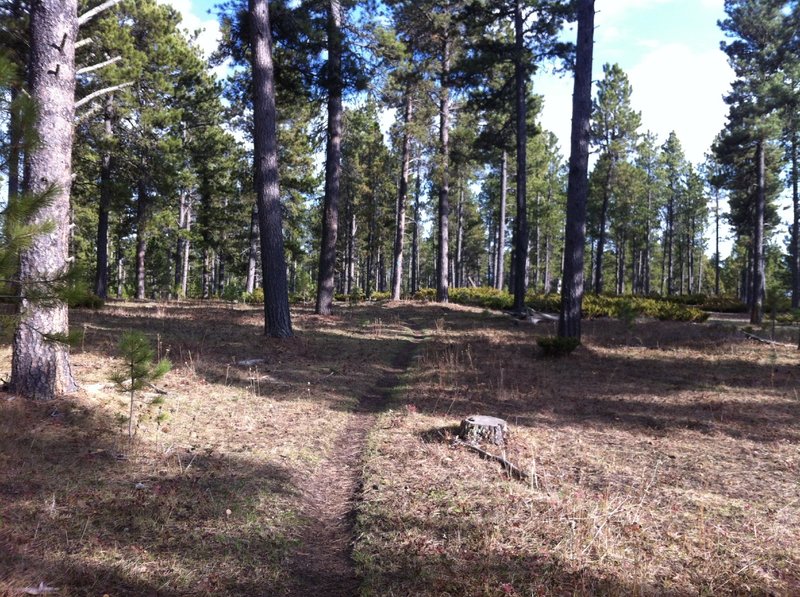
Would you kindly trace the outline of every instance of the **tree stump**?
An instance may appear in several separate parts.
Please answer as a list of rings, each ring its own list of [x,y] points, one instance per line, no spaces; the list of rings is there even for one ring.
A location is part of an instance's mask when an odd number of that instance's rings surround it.
[[[508,427],[506,421],[502,419],[494,417],[479,415],[474,415],[462,420],[460,427],[458,437],[463,441],[470,443],[488,442],[497,445],[503,445],[508,432]]]

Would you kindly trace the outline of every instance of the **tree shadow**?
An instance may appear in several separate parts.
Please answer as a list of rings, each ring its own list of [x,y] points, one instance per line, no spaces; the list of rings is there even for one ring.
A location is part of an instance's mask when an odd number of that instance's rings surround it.
[[[98,410],[88,410],[83,402],[65,398],[43,404],[1,396],[0,403],[0,455],[4,459],[0,477],[0,593],[17,594],[26,586],[36,587],[41,581],[70,595],[126,594],[131,595],[240,594],[278,594],[285,588],[282,563],[292,546],[289,506],[297,497],[290,470],[280,464],[182,448],[160,449],[140,443],[123,456],[114,423]]]

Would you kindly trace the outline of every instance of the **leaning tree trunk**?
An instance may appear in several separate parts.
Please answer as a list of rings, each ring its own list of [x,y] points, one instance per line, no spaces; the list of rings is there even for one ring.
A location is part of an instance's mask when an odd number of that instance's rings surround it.
[[[252,48],[254,131],[254,164],[261,248],[262,274],[264,291],[265,331],[269,337],[289,337],[293,335],[289,309],[287,276],[282,227],[282,208],[279,195],[277,135],[274,76],[268,6],[267,0],[249,0],[251,38]]]
[[[449,301],[448,287],[449,277],[448,266],[449,254],[449,217],[450,213],[449,200],[449,137],[450,115],[450,57],[451,47],[449,38],[447,34],[443,40],[440,88],[441,95],[439,113],[440,120],[439,135],[440,171],[438,216],[439,214],[438,233],[437,290],[437,301],[445,303]]]
[[[338,230],[338,207],[340,191],[342,118],[342,34],[341,30],[342,12],[339,0],[330,0],[327,29],[328,43],[328,114],[325,183],[317,295],[316,314],[327,315],[331,313],[334,294],[337,234]]]
[[[561,309],[558,336],[581,338],[581,310],[584,280],[583,276],[586,210],[588,190],[588,166],[591,105],[591,95],[594,17],[594,0],[579,0],[578,5],[578,25],[573,100],[573,114],[571,132],[571,149],[568,180],[567,205]]]
[[[764,140],[759,140],[756,148],[757,188],[753,243],[753,262],[752,297],[750,319],[750,324],[761,324],[762,316],[764,281],[764,225],[766,198],[765,175],[765,155]]]
[[[524,23],[521,4],[522,0],[515,0],[515,78],[516,100],[516,149],[517,157],[516,188],[517,218],[515,246],[514,299],[514,311],[521,313],[525,310],[526,274],[528,259],[529,238],[527,216],[527,193],[526,189],[527,177],[526,159],[527,155],[527,117],[526,113],[527,85],[527,71],[523,63],[524,55]]]
[[[77,0],[40,0],[31,6],[31,42],[30,53],[31,95],[38,108],[35,128],[42,143],[32,149],[27,157],[29,192],[36,194],[53,192],[52,201],[33,216],[32,224],[52,224],[52,231],[34,238],[30,247],[21,252],[19,275],[21,300],[19,321],[14,334],[10,386],[12,392],[36,399],[49,399],[75,390],[77,386],[71,372],[67,346],[51,337],[68,333],[68,306],[60,300],[41,302],[27,298],[31,291],[41,291],[42,282],[56,278],[65,272],[68,260],[68,231],[71,176],[71,158],[73,135],[75,74],[74,53],[78,26],[77,13]]]
[[[410,135],[409,131],[412,115],[412,97],[410,84],[408,84],[405,91],[403,120],[404,126],[401,155],[401,171],[397,207],[392,276],[392,300],[399,300],[401,295],[403,264],[403,252],[405,232],[406,210],[410,164]]]

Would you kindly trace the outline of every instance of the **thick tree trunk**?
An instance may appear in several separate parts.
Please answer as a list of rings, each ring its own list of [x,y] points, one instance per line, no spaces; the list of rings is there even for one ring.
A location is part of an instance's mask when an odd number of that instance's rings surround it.
[[[146,295],[145,280],[146,269],[145,265],[147,240],[146,237],[146,229],[148,214],[148,199],[146,185],[141,179],[138,184],[136,239],[136,289],[135,298],[141,300],[145,299]]]
[[[404,127],[401,150],[401,170],[397,206],[392,276],[392,300],[399,300],[401,295],[403,264],[403,253],[405,234],[406,210],[410,164],[410,136],[409,129],[412,117],[412,97],[410,83],[405,90],[403,120]]]
[[[287,278],[282,226],[282,209],[279,192],[277,138],[274,76],[268,6],[267,0],[249,0],[253,71],[254,146],[255,176],[260,237],[265,317],[265,334],[274,337],[289,337],[293,335],[289,308]]]
[[[451,48],[449,36],[445,36],[442,48],[440,88],[440,101],[439,116],[440,120],[439,135],[440,171],[439,175],[438,236],[437,301],[445,303],[449,301],[448,290],[449,274],[448,270],[449,252],[449,217],[450,213],[449,198],[449,138],[450,116],[450,56]]]
[[[753,243],[753,263],[752,296],[750,319],[750,324],[760,324],[762,320],[762,315],[764,284],[764,223],[766,202],[765,165],[765,154],[764,141],[759,139],[756,149],[757,177],[757,186]]]
[[[33,399],[49,399],[74,391],[77,387],[71,372],[67,345],[47,336],[68,334],[68,306],[59,300],[45,303],[30,300],[26,295],[47,280],[53,280],[65,272],[68,260],[68,230],[71,177],[71,159],[73,136],[75,79],[74,46],[77,33],[77,0],[40,0],[31,6],[31,41],[29,66],[31,77],[31,95],[38,108],[35,129],[43,142],[27,154],[29,193],[53,192],[52,201],[33,216],[32,224],[53,223],[54,231],[36,237],[29,248],[21,252],[19,260],[19,275],[21,300],[19,321],[14,334],[10,391]]]
[[[503,151],[501,165],[501,185],[498,226],[498,236],[495,272],[495,288],[501,291],[504,285],[504,256],[506,229],[505,231],[506,210],[508,163],[508,156],[506,151]]]
[[[323,204],[322,230],[316,307],[315,313],[328,316],[331,312],[334,295],[337,238],[338,228],[338,207],[340,195],[342,116],[342,34],[341,30],[342,12],[339,0],[330,0],[327,26],[328,46],[328,113],[325,182],[325,192]]]
[[[104,114],[104,140],[105,146],[101,160],[100,179],[100,198],[98,212],[98,223],[96,244],[97,248],[94,293],[102,299],[106,299],[108,294],[108,240],[109,218],[112,194],[111,187],[111,163],[112,159],[110,147],[109,147],[113,133],[112,127],[113,115],[113,93],[106,98]]]
[[[578,23],[571,134],[571,149],[568,179],[566,225],[561,309],[558,332],[560,336],[581,338],[581,308],[583,296],[583,277],[586,207],[588,188],[588,168],[591,98],[594,15],[594,0],[579,0],[577,4]]]
[[[529,240],[527,216],[527,169],[526,165],[527,149],[527,113],[526,109],[527,89],[527,71],[524,62],[524,21],[522,13],[522,0],[516,0],[514,12],[515,32],[515,51],[514,60],[515,76],[516,130],[516,199],[517,216],[515,247],[515,258],[514,311],[521,313],[525,310],[526,274]]]

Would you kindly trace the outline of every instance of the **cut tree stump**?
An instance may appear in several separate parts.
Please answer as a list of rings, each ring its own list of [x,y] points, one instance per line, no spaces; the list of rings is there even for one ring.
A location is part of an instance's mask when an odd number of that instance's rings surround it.
[[[508,427],[506,421],[502,419],[494,417],[481,415],[474,415],[462,420],[459,431],[458,436],[462,441],[469,443],[489,442],[493,444],[503,446],[508,432]]]

